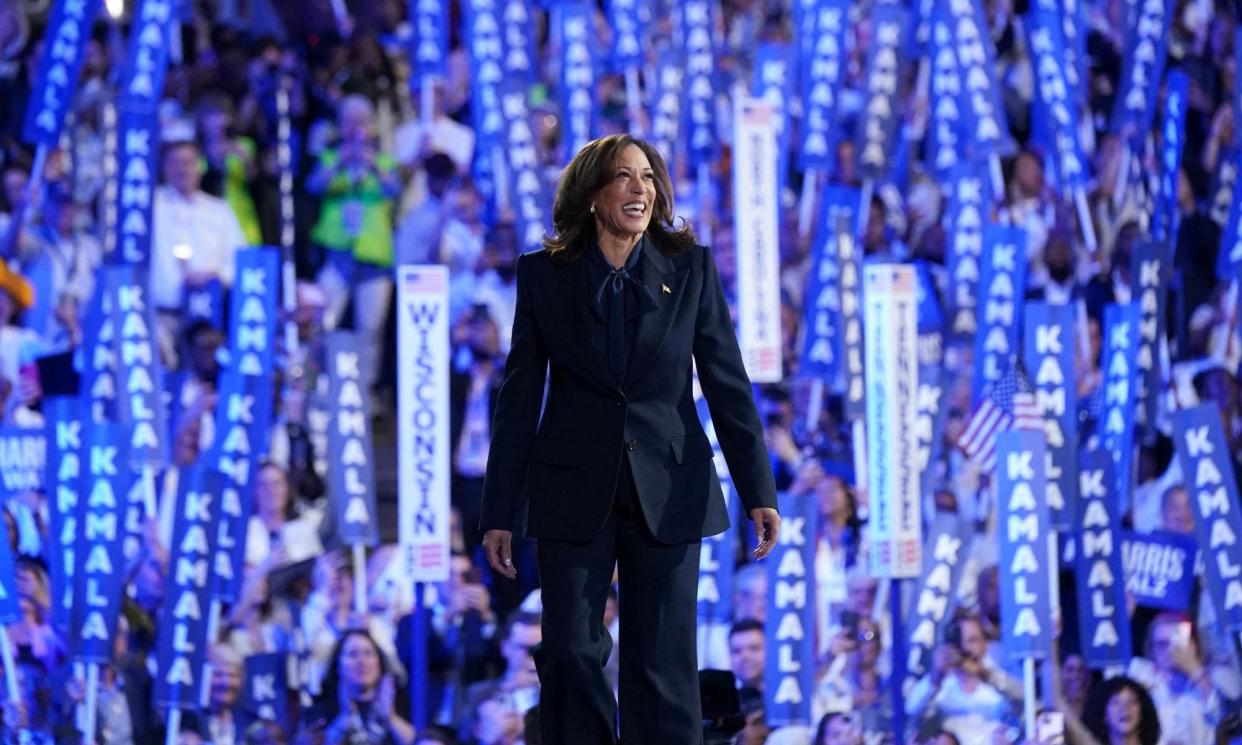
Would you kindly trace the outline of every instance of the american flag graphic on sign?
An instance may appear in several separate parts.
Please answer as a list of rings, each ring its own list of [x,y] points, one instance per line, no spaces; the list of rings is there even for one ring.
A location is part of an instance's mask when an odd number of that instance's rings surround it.
[[[404,276],[404,290],[413,293],[435,293],[444,291],[446,274],[436,268],[420,268],[408,269]]]
[[[1010,430],[1030,430],[1043,431],[1044,425],[1042,414],[1035,397],[1033,388],[1018,366],[1012,367],[987,389],[966,423],[958,444],[966,456],[981,466],[985,472],[991,472],[995,466],[995,457],[997,436],[1002,432]]]

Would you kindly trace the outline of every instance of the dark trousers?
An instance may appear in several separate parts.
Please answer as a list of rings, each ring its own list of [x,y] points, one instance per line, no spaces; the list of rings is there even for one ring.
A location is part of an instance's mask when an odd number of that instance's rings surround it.
[[[600,533],[588,543],[539,539],[538,558],[543,602],[542,641],[534,655],[541,682],[540,715],[543,745],[613,745],[616,741],[617,703],[603,670],[614,644],[602,619],[615,565],[619,573],[620,665],[620,742],[624,745],[697,745],[702,743],[703,731],[696,651],[696,604],[700,543],[668,545],[655,541],[641,517],[629,467],[622,468],[612,512]]]

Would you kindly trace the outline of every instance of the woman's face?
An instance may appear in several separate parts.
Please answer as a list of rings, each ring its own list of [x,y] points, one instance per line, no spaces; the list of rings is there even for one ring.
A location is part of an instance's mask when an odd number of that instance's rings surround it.
[[[980,625],[971,619],[961,622],[961,648],[963,653],[977,661],[982,661],[986,655],[988,643]]]
[[[283,517],[287,508],[289,500],[288,486],[284,475],[278,467],[268,466],[261,469],[258,475],[256,490],[256,504],[261,515],[276,517]]]
[[[1106,722],[1111,736],[1129,736],[1138,730],[1141,720],[1141,709],[1138,698],[1134,691],[1127,687],[1121,689],[1109,699],[1106,709]]]
[[[656,197],[655,179],[652,167],[645,153],[636,145],[630,144],[621,151],[607,183],[596,195],[593,202],[597,234],[601,236],[606,234],[619,238],[635,238],[645,232],[649,224]]]
[[[849,510],[849,503],[843,483],[839,477],[832,475],[827,475],[821,480],[817,490],[819,495],[821,514],[827,517],[837,516]]]
[[[377,649],[371,641],[362,635],[354,634],[349,637],[341,648],[340,671],[342,680],[361,689],[368,690],[378,686],[381,672],[380,659]]]
[[[1088,670],[1082,657],[1078,655],[1068,655],[1062,665],[1062,674],[1063,688],[1067,698],[1080,700],[1085,696],[1090,683],[1090,678]]]

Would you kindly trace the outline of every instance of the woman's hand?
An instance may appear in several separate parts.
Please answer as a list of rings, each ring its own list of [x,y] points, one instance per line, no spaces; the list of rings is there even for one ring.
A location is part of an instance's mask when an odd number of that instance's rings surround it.
[[[754,559],[760,560],[768,556],[777,543],[779,534],[779,528],[781,520],[778,511],[772,508],[763,507],[750,510],[750,516],[754,524],[756,535],[758,539],[758,545],[754,551]]]
[[[494,529],[486,531],[483,540],[483,544],[489,565],[499,574],[510,579],[516,579],[516,569],[513,564],[512,553],[512,532],[507,530]]]

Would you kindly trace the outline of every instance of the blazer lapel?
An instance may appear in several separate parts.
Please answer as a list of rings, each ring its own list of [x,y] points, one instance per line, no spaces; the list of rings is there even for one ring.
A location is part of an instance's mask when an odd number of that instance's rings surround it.
[[[641,268],[641,279],[651,291],[656,301],[656,307],[638,317],[625,378],[627,385],[644,372],[649,362],[666,341],[684,294],[683,290],[688,276],[688,269],[678,270],[673,261],[648,241],[642,253]]]
[[[555,264],[553,273],[558,282],[557,302],[551,304],[554,325],[563,345],[568,348],[579,363],[590,375],[606,386],[612,384],[605,362],[605,330],[595,319],[590,308],[592,295],[587,267],[588,256],[581,256],[568,264]]]

